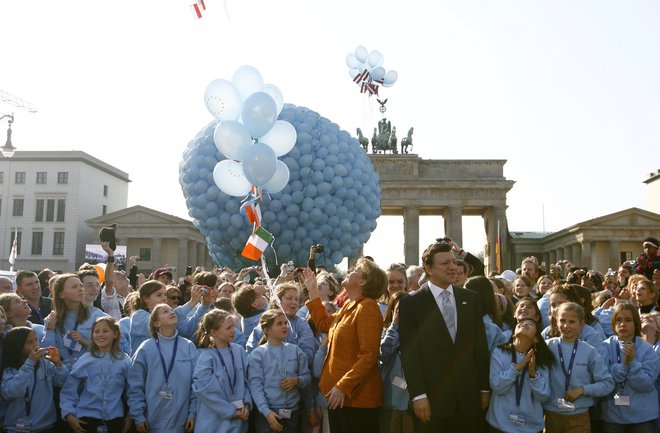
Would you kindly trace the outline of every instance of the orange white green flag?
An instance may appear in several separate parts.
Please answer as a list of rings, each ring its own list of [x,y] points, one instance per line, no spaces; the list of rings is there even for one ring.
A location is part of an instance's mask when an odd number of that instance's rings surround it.
[[[248,240],[242,252],[242,255],[247,258],[253,260],[259,260],[267,247],[274,239],[273,235],[263,228],[264,227],[258,226]]]

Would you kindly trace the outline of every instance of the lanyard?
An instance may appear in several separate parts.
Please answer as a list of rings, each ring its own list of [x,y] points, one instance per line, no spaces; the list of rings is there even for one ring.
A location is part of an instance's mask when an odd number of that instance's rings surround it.
[[[72,349],[68,347],[66,347],[67,350],[69,354],[69,356],[74,357],[74,353]],[[77,331],[79,324],[77,321],[77,317],[76,316],[76,321],[74,325],[73,331]]]
[[[617,358],[617,363],[621,363],[621,350],[619,345],[617,342],[616,346]],[[623,390],[624,386],[625,388],[626,380],[624,380],[624,381],[620,383],[621,389]],[[633,337],[632,343],[634,346],[636,337]]]
[[[522,391],[524,384],[525,378],[525,374],[527,371],[527,366],[525,366],[518,376],[516,374],[515,381],[515,387],[516,407],[519,409],[522,395]],[[512,353],[512,363],[516,365],[516,354],[515,349]]]
[[[561,339],[558,345],[558,349],[561,367],[563,372],[565,376],[565,391],[568,391],[569,387],[570,379],[572,374],[572,370],[578,346],[579,341],[577,338],[573,347],[571,358],[569,363],[568,372],[566,369],[563,355],[561,347]]]
[[[165,362],[160,346],[158,337],[155,339],[165,377],[165,385],[168,385],[168,381],[170,374],[173,369],[174,364],[176,356],[178,344],[178,336],[175,336],[174,344],[171,361],[170,360],[169,368],[167,368]]]
[[[31,410],[31,406],[33,398],[37,383],[37,368],[39,365],[39,361],[37,361],[37,364],[35,364],[33,372],[33,385],[31,393],[29,391],[29,387],[30,386],[26,387],[25,396],[25,408],[26,416],[29,417]]]
[[[229,351],[231,360],[232,361],[233,375],[230,375],[223,357],[217,347],[215,349],[216,352],[230,383],[232,395],[236,394],[235,393],[236,379],[237,377],[235,363],[231,347],[231,342],[228,346]]]

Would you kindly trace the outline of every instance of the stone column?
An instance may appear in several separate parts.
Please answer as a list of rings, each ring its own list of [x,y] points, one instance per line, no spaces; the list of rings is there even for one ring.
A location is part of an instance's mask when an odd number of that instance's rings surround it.
[[[506,212],[505,208],[495,208],[494,212],[495,222],[494,221],[496,233],[498,229],[498,221],[499,223],[500,253],[501,257],[501,266],[500,272],[501,272],[507,269],[510,269],[511,265],[507,259],[509,257],[508,252],[508,228],[507,221]]]
[[[572,250],[570,246],[567,246],[563,247],[563,255],[564,259],[574,262],[572,256]]]
[[[459,245],[462,246],[462,208],[460,207],[451,206],[445,209],[443,214],[445,225],[445,236],[449,237],[453,240]]]
[[[178,275],[182,276],[185,275],[185,269],[188,264],[189,259],[188,256],[188,239],[179,239],[178,255],[177,264]]]
[[[557,261],[565,259],[566,257],[564,254],[564,249],[561,247],[560,247],[556,249],[556,257]]]
[[[487,244],[487,248],[484,262],[486,266],[486,275],[492,271],[497,269],[496,260],[496,253],[495,249],[497,232],[497,223],[495,217],[496,213],[494,208],[488,208],[484,215],[486,230]]]
[[[404,253],[405,263],[408,265],[418,265],[419,261],[419,209],[417,208],[408,207],[404,209]]]
[[[583,263],[582,262],[582,258],[581,245],[580,243],[576,243],[571,245],[572,251],[573,263],[579,266],[587,266]]]
[[[620,256],[619,245],[618,241],[610,241],[610,249],[609,266],[607,267],[611,267],[614,269],[618,269],[621,263]]]
[[[549,272],[549,266],[557,262],[557,252],[556,250],[551,250],[549,253],[549,257],[548,270]]]
[[[151,257],[152,268],[156,268],[160,267],[165,263],[162,263],[162,238],[158,237],[152,238]]]
[[[189,262],[186,264],[192,266],[193,270],[197,265],[197,253],[196,242],[191,240],[192,241],[188,241],[188,252]]]
[[[198,266],[202,266],[206,268],[206,261],[204,243],[200,242],[198,242],[194,245],[196,245],[197,257],[197,261],[196,265]]]
[[[592,266],[591,252],[592,248],[592,241],[589,241],[583,240],[581,244],[582,246],[582,259],[581,257],[582,266],[587,266],[590,270]]]

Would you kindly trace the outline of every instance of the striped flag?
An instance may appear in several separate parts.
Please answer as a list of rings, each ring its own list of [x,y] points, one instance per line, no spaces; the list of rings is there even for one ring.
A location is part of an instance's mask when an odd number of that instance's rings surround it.
[[[10,271],[13,271],[13,268],[15,264],[17,256],[17,236],[18,238],[17,229],[16,227],[14,237],[12,244],[8,261],[9,261],[10,265]]]
[[[248,240],[242,252],[242,255],[247,258],[253,260],[259,260],[265,250],[274,238],[272,234],[267,231],[262,227],[258,226]]]
[[[194,16],[198,19],[202,18],[204,10],[206,9],[204,0],[197,0],[196,4],[191,5],[191,9]]]
[[[363,81],[367,80],[370,74],[369,73],[367,69],[366,68],[363,72],[355,76],[356,77],[352,80],[356,83],[360,83]]]
[[[246,215],[248,220],[251,224],[255,224],[260,227],[262,218],[261,212],[259,204],[256,200],[251,200],[246,202],[241,206],[240,210],[241,214]]]

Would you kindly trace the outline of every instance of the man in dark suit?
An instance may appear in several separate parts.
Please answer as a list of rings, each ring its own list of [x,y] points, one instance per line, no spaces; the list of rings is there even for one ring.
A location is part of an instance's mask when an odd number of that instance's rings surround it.
[[[401,299],[399,309],[399,323],[402,365],[415,415],[414,420],[416,433],[465,432],[477,432],[483,427],[483,412],[487,409],[490,397],[489,376],[489,357],[479,297],[476,293],[466,289],[453,286],[457,277],[457,266],[450,242],[439,241],[428,247],[422,257],[423,267],[428,280],[419,290]]]

